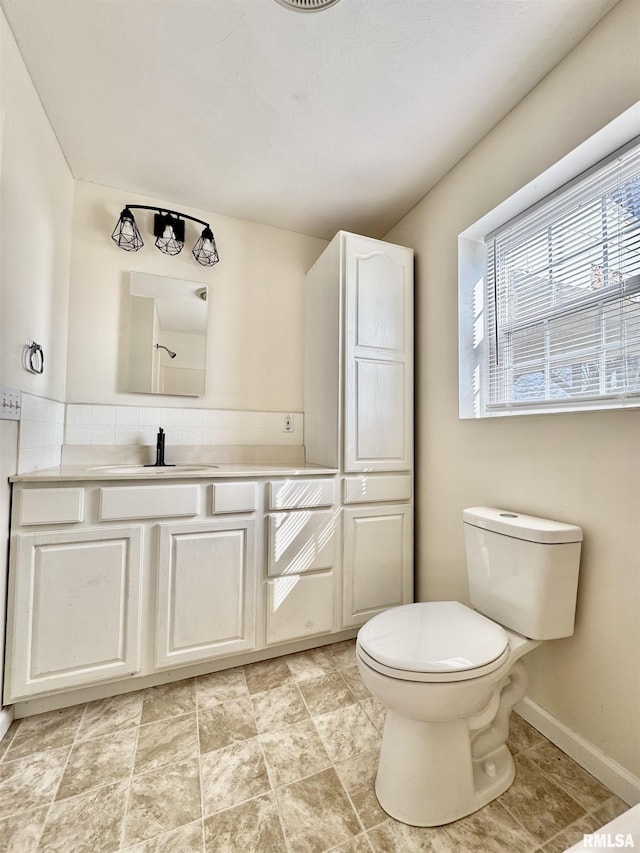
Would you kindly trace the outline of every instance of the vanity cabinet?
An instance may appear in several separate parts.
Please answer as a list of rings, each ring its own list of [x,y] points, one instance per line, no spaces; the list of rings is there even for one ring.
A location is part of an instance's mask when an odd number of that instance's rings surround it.
[[[134,524],[100,529],[72,529],[22,533],[13,538],[12,547],[7,634],[9,650],[5,682],[9,699],[74,688],[134,674],[140,671],[141,627],[142,529]]]
[[[256,634],[254,614],[256,577],[256,519],[226,518],[195,523],[160,524],[157,567],[157,588],[155,666],[164,667],[203,661],[255,648]]]
[[[82,689],[80,702],[97,696],[90,691],[108,681],[115,692],[131,688],[132,678],[142,687],[273,655],[279,645],[299,651],[340,632],[341,577],[339,483],[334,471],[303,476],[294,470],[289,476],[254,478],[154,477],[94,480],[78,477],[70,484],[51,478],[39,483],[25,474],[14,481],[4,701],[9,704]]]

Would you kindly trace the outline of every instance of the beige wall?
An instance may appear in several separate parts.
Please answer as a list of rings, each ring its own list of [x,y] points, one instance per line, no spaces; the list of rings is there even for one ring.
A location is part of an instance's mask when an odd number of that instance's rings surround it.
[[[153,199],[77,180],[75,188],[71,265],[71,289],[67,402],[116,403],[126,405],[171,405],[207,408],[274,411],[302,410],[303,400],[304,275],[326,245],[326,241],[296,233],[191,208],[174,201]],[[206,396],[198,398],[154,396],[125,393],[123,355],[126,351],[123,330],[128,308],[126,298],[131,270],[199,282],[209,286],[209,316]],[[127,204],[165,205],[211,223],[221,260],[213,269],[197,265],[190,252],[199,234],[194,223],[187,224],[187,238],[181,255],[170,257],[159,252],[153,244],[151,213],[134,211],[145,245],[135,254],[117,249],[110,236],[122,208]]]
[[[65,391],[71,207],[73,191],[72,177],[22,60],[5,18],[0,11],[0,221],[2,227],[0,257],[0,383],[63,401]],[[44,346],[45,371],[42,377],[27,373],[22,366],[23,347],[30,338]]]
[[[59,400],[65,399],[70,230],[73,186],[71,174],[30,80],[4,16],[0,10],[0,384]],[[18,422],[2,421],[0,425],[0,615],[4,623],[9,503],[8,477],[18,472]],[[44,347],[45,371],[42,376],[27,373],[22,366],[23,348],[29,338],[37,341]],[[0,677],[3,658],[0,654]]]
[[[417,410],[417,593],[421,600],[467,597],[461,514],[464,506],[491,504],[577,523],[585,529],[576,630],[574,638],[547,643],[527,657],[531,698],[572,730],[639,777],[640,769],[640,411],[516,417],[473,421],[458,420],[457,325],[457,235],[640,99],[640,4],[635,0],[624,0],[431,192],[386,237],[416,250]]]

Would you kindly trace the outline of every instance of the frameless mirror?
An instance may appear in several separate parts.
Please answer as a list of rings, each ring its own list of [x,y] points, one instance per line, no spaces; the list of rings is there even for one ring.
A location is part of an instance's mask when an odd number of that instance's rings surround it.
[[[205,376],[208,304],[207,300],[208,288],[200,283],[136,272],[130,273],[129,301],[129,358],[127,368],[127,390],[133,392],[189,396],[202,396],[205,392]]]

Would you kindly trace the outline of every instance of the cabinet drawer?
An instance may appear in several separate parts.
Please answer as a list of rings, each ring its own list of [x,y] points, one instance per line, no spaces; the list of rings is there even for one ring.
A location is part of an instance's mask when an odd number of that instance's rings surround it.
[[[335,480],[331,478],[302,479],[275,480],[269,483],[268,509],[281,509],[326,506],[332,505],[335,501]]]
[[[297,574],[332,568],[335,562],[336,542],[336,519],[332,510],[296,511],[268,514],[268,549],[267,570],[269,576]]]
[[[240,482],[236,483],[217,483],[212,485],[212,513],[241,512],[251,512],[257,510],[257,484],[252,482]]]
[[[383,475],[381,476],[353,476],[345,477],[343,484],[343,499],[345,504],[360,503],[409,500],[411,496],[411,477],[406,475]]]
[[[19,525],[54,524],[81,522],[84,516],[84,490],[80,488],[41,488],[36,489],[23,489],[18,492],[17,521]]]
[[[276,643],[328,632],[334,630],[334,580],[333,571],[319,574],[304,576],[299,575],[276,578],[267,581],[267,644]]]
[[[164,484],[156,486],[110,487],[100,489],[100,520],[115,520],[185,516],[198,514],[199,496],[199,486],[195,484],[173,485]]]

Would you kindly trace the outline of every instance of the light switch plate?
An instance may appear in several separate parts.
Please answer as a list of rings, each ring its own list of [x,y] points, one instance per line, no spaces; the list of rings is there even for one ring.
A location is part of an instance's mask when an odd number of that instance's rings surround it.
[[[21,408],[21,390],[11,388],[4,386],[0,386],[0,419],[16,420],[20,420]]]

